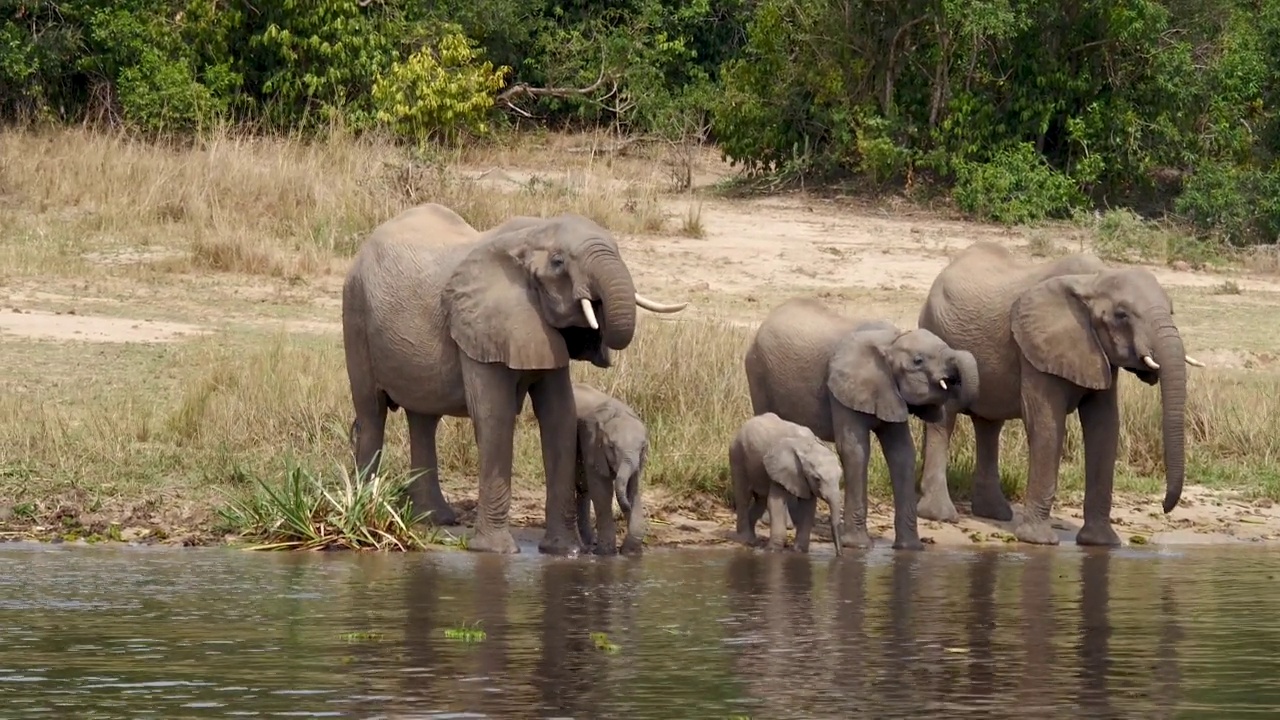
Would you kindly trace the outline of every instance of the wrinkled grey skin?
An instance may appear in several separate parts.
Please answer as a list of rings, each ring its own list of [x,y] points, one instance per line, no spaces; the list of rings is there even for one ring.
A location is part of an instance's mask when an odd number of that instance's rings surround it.
[[[867,473],[872,432],[878,438],[888,464],[895,505],[895,549],[921,549],[916,520],[915,449],[908,423],[910,414],[929,421],[941,417],[943,403],[964,407],[978,392],[978,375],[973,355],[952,348],[927,330],[902,331],[887,321],[857,322],[834,312],[813,298],[792,298],[774,308],[759,327],[746,353],[745,365],[754,414],[772,412],[786,420],[808,427],[819,439],[836,443],[845,479],[842,544],[846,547],[871,547],[867,523]],[[779,518],[770,510],[771,521]]]
[[[1184,420],[1186,365],[1199,363],[1186,357],[1173,317],[1173,303],[1151,272],[1140,268],[1110,269],[1094,255],[1077,254],[1042,263],[1022,262],[1000,244],[979,241],[956,256],[934,281],[919,317],[919,324],[953,345],[969,350],[977,358],[982,391],[965,413],[974,421],[976,446],[972,509],[975,515],[1005,521],[1013,519],[1013,511],[1000,488],[998,465],[999,436],[1005,421],[1022,418],[1028,439],[1029,465],[1024,511],[1014,533],[1022,543],[1058,544],[1050,522],[1068,415],[1077,411],[1082,427],[1086,462],[1084,522],[1076,537],[1077,544],[1111,546],[1120,543],[1110,518],[1119,422],[1117,387],[1119,370],[1128,370],[1145,383],[1161,385],[1166,489],[1164,512],[1170,512],[1179,501],[1184,477]],[[958,517],[946,485],[947,457],[956,411],[926,425],[920,517],[951,521]]]
[[[351,435],[357,468],[371,476],[378,469],[387,413],[403,407],[409,424],[413,481],[409,490],[415,511],[430,511],[435,524],[456,525],[456,517],[440,489],[435,439],[441,416],[471,417],[479,451],[480,477],[476,530],[468,545],[470,550],[505,553],[519,552],[508,526],[514,424],[528,394],[539,424],[546,479],[546,533],[538,548],[544,553],[572,555],[581,551],[574,523],[574,460],[577,426],[568,364],[577,359],[609,368],[611,351],[627,347],[634,336],[636,305],[658,312],[677,312],[686,305],[660,305],[639,296],[611,233],[583,216],[568,214],[547,218],[519,216],[481,233],[448,208],[431,203],[409,210],[375,229],[356,254],[344,282],[342,310],[344,349],[355,414]],[[593,329],[582,301],[587,300],[599,329]]]
[[[808,428],[785,420],[770,412],[752,417],[741,425],[730,444],[729,459],[737,518],[737,539],[750,547],[760,544],[754,528],[768,505],[772,518],[787,517],[786,503],[794,502],[795,532],[794,549],[807,553],[816,511],[816,502],[820,498],[828,504],[836,555],[842,554],[841,533],[842,498],[839,485],[842,471],[838,457]],[[782,522],[771,523],[767,550],[778,551],[784,548],[786,530]]]
[[[615,496],[627,524],[627,532],[621,548],[622,554],[640,554],[645,532],[645,518],[640,495],[640,483],[648,452],[647,430],[641,418],[625,403],[588,385],[574,382],[573,390],[577,416],[578,447],[576,469],[577,520],[579,536],[584,546],[601,555],[612,555],[618,552],[612,504]],[[590,510],[594,506],[597,532],[592,532]]]

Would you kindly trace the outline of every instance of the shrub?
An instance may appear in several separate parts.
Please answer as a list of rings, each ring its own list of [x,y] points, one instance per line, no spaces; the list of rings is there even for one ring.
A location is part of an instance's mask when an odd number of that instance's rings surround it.
[[[1067,217],[1072,209],[1084,205],[1084,198],[1072,179],[1052,168],[1030,143],[1022,143],[1001,149],[987,163],[957,162],[956,181],[953,197],[959,207],[966,212],[982,218],[1012,224],[1032,222],[1051,217]]]

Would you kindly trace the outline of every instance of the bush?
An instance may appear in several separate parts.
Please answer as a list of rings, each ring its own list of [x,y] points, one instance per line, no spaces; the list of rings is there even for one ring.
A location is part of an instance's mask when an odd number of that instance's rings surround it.
[[[958,206],[964,211],[982,218],[1004,223],[1026,223],[1052,217],[1067,217],[1072,209],[1084,204],[1084,198],[1070,178],[1052,168],[1030,143],[1021,143],[997,152],[989,162],[979,163],[964,161],[957,163],[957,178],[953,196]]]
[[[463,130],[482,136],[488,131],[486,117],[494,102],[494,93],[502,87],[509,68],[505,66],[495,69],[490,61],[481,61],[475,42],[463,35],[457,26],[451,26],[439,41],[437,49],[424,48],[414,53],[404,62],[394,63],[386,74],[380,74],[373,87],[373,101],[379,121],[386,123],[400,136],[422,142],[439,135],[453,139]]]

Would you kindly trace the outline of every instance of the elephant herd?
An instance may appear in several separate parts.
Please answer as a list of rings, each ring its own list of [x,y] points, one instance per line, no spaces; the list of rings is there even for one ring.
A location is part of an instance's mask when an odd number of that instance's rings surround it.
[[[894,548],[920,549],[916,516],[951,522],[958,517],[945,483],[949,441],[958,413],[971,417],[977,438],[972,507],[976,516],[1009,521],[1015,516],[998,483],[999,434],[1006,420],[1022,419],[1030,446],[1027,491],[1014,534],[1022,543],[1057,544],[1050,520],[1068,414],[1079,412],[1085,449],[1085,506],[1077,544],[1119,545],[1109,517],[1119,428],[1117,381],[1120,369],[1161,387],[1167,512],[1178,504],[1183,483],[1186,364],[1204,366],[1185,355],[1169,296],[1147,269],[1113,269],[1084,253],[1030,264],[995,243],[978,242],[956,255],[934,280],[914,329],[902,330],[886,320],[851,320],[808,298],[793,298],[772,309],[753,337],[744,359],[753,413],[728,443],[740,542],[756,544],[754,525],[769,509],[772,549],[782,549],[783,514],[796,522],[796,549],[806,550],[817,497],[829,504],[835,548],[871,546],[867,523],[867,468],[874,434],[886,457],[894,499]],[[614,491],[629,520],[624,552],[640,550],[639,476],[647,447],[642,426],[632,441],[634,457],[615,451],[602,490],[581,487],[591,431],[582,427],[587,414],[611,405],[610,418],[635,417],[625,404],[570,380],[570,361],[583,360],[603,369],[634,339],[637,306],[656,313],[679,313],[688,303],[663,304],[639,294],[611,232],[587,218],[569,213],[549,218],[518,216],[481,233],[444,205],[427,204],[408,209],[374,229],[356,254],[342,288],[343,343],[354,410],[350,436],[358,469],[377,473],[388,411],[404,409],[410,431],[411,503],[439,526],[459,522],[440,489],[435,433],[442,416],[470,417],[479,451],[479,496],[471,551],[518,553],[508,522],[515,421],[528,395],[539,427],[546,482],[544,553],[613,552],[612,499]],[[915,489],[916,453],[908,422],[912,415],[926,423],[920,498]],[[599,539],[590,533],[584,492],[595,505]],[[595,436],[608,436],[612,425],[602,420]]]

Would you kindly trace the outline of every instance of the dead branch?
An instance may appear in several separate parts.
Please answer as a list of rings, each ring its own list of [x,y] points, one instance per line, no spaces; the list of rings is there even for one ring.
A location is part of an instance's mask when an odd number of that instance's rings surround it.
[[[600,74],[596,81],[586,87],[578,88],[568,88],[560,87],[544,88],[531,86],[527,83],[517,83],[504,90],[495,97],[495,104],[500,104],[525,117],[532,117],[532,115],[515,104],[515,99],[522,96],[532,98],[553,97],[560,98],[593,96],[607,81],[612,84],[612,88],[600,98],[592,98],[595,102],[599,102],[617,93],[618,87],[616,80],[609,76],[602,67]]]

